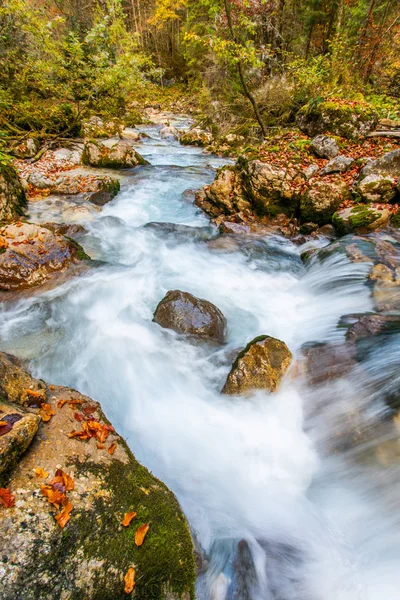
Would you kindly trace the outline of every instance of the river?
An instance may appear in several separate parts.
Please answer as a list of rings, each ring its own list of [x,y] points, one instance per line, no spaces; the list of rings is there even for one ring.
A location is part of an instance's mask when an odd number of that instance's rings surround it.
[[[399,355],[398,335],[378,348],[345,376],[313,388],[292,372],[276,394],[258,392],[246,398],[219,395],[235,352],[260,333],[283,339],[297,358],[304,342],[340,342],[345,333],[337,325],[342,315],[368,312],[374,307],[366,284],[367,263],[352,263],[339,254],[305,267],[299,257],[305,247],[273,235],[238,245],[216,241],[218,233],[193,203],[193,195],[184,192],[212,181],[216,168],[228,161],[160,137],[158,125],[139,128],[149,135],[137,148],[151,164],[124,175],[120,194],[84,225],[88,231],[82,243],[89,254],[100,261],[96,269],[57,288],[1,309],[0,330],[2,349],[28,359],[34,374],[50,382],[71,386],[99,401],[116,429],[126,438],[136,457],[175,492],[190,522],[203,558],[196,588],[199,600],[398,600],[400,587],[400,543],[399,470],[396,464],[381,464],[376,458],[375,445],[389,439],[384,424],[374,440],[363,444],[335,443],[348,433],[348,415],[357,412],[364,426],[380,428],[384,409],[379,398],[371,405],[371,382],[378,381],[383,369],[395,376]],[[167,290],[180,289],[215,303],[228,319],[228,343],[222,347],[195,344],[152,322],[154,309]],[[194,229],[146,225],[151,222],[186,225]],[[321,237],[313,246],[329,243]],[[178,126],[187,126],[185,119],[177,119]]]

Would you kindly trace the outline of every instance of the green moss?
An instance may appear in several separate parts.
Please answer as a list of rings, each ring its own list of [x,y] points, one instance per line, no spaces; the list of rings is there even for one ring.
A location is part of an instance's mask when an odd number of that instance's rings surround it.
[[[64,235],[63,237],[69,241],[74,247],[76,251],[76,255],[79,260],[91,260],[91,256],[87,255],[82,246],[72,238],[68,236]]]
[[[337,231],[340,235],[344,235],[346,233],[346,229],[344,221],[340,216],[338,212],[335,212],[333,216],[332,217],[332,223]]]
[[[350,214],[349,219],[349,223],[352,229],[356,229],[360,228],[367,227],[378,219],[380,215],[376,212],[367,208],[363,208],[362,206],[358,206],[353,208]]]
[[[397,228],[400,228],[400,211],[396,211],[398,212],[392,216],[391,221],[391,225]]]
[[[93,600],[104,600],[124,598],[122,587],[119,583],[120,577],[113,574],[114,569],[121,574],[125,574],[129,567],[134,565],[137,573],[137,584],[135,590],[135,600],[161,600],[166,597],[167,589],[180,598],[186,591],[193,599],[195,577],[193,547],[189,531],[178,503],[172,493],[133,458],[127,465],[116,460],[108,466],[88,462],[74,464],[81,474],[87,473],[102,479],[104,483],[104,488],[111,491],[111,497],[105,496],[98,497],[92,510],[81,513],[74,518],[74,526],[78,529],[82,542],[84,555],[87,560],[107,560],[108,568],[104,574],[104,581],[98,581]],[[151,526],[142,546],[138,548],[134,541],[134,533],[137,527],[148,522]],[[137,511],[137,516],[130,527],[124,528],[120,524],[124,514],[133,510]],[[96,535],[94,529],[101,520],[102,536]],[[121,588],[121,594],[114,592]]]

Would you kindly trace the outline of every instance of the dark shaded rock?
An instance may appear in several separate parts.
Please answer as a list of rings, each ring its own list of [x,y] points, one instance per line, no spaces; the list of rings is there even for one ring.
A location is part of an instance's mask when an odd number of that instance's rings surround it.
[[[314,137],[311,141],[310,148],[318,157],[323,158],[332,158],[336,157],[339,153],[339,149],[337,144],[335,140],[328,136],[320,134]]]
[[[240,354],[236,358],[222,390],[223,394],[240,394],[255,389],[261,389],[273,392],[277,390],[283,377],[291,363],[292,355],[284,342],[269,336],[259,336],[251,341]]]
[[[189,293],[177,290],[173,290],[168,292],[158,305],[155,311],[153,320],[162,327],[173,330],[181,334],[192,335],[197,337],[220,342],[224,342],[226,334],[226,320],[221,311],[209,301],[198,298]]]
[[[42,424],[29,447],[4,484],[15,497],[15,506],[6,510],[5,518],[0,519],[0,539],[7,540],[7,548],[0,554],[1,598],[24,600],[51,598],[99,600],[99,598],[121,600],[125,599],[123,577],[133,564],[136,570],[135,598],[139,600],[190,600],[194,598],[195,561],[192,542],[187,522],[175,497],[167,487],[136,460],[123,439],[114,431],[98,403],[72,389],[51,385],[51,396],[48,401],[55,415],[46,423]],[[74,479],[73,489],[67,492],[67,498],[72,505],[72,513],[63,530],[54,519],[62,510],[51,505],[41,491],[41,487],[50,483],[59,467]],[[71,431],[80,431],[86,418],[108,432],[106,442],[102,445],[96,437],[85,442],[76,437],[67,437]],[[143,523],[151,523],[142,547],[136,547],[134,531]],[[127,529],[121,525],[124,513],[136,511],[138,515]],[[40,466],[50,474],[47,478],[38,479],[34,470]],[[106,451],[113,443],[116,447],[112,454]]]
[[[54,278],[58,275],[77,272],[77,268],[81,260],[87,257],[79,246],[73,241],[52,232],[48,229],[37,225],[25,223],[19,223],[3,227],[0,231],[0,239],[4,250],[0,255],[0,291],[14,292],[38,286]]]
[[[0,222],[6,222],[17,218],[23,214],[26,206],[26,196],[19,177],[16,170],[10,165],[0,165]]]
[[[356,364],[355,355],[353,348],[345,344],[337,344],[310,342],[302,346],[301,350],[303,358],[300,362],[308,383],[311,385],[320,385],[325,383],[330,380],[342,377],[349,373]]]

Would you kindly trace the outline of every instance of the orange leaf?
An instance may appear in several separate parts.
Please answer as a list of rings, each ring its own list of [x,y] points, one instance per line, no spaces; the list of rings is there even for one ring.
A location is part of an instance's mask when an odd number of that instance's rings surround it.
[[[103,444],[97,443],[97,448],[100,449],[104,449],[105,447],[105,445]]]
[[[26,388],[25,393],[35,398],[41,398],[44,396],[45,392],[44,390],[40,390],[36,391],[36,390],[27,389]]]
[[[58,409],[59,408],[62,408],[67,401],[66,399],[60,399],[57,404]]]
[[[66,501],[66,502],[63,507],[63,510],[55,516],[55,518],[58,524],[63,529],[70,519],[70,512],[72,511],[73,507],[73,506],[70,501]]]
[[[50,404],[46,403],[42,403],[41,405],[41,409],[39,410],[39,414],[44,422],[48,422],[55,414]]]
[[[52,504],[58,509],[66,500],[65,494],[54,488],[51,485],[41,486],[41,491],[43,495],[47,497],[48,501]]]
[[[6,421],[0,421],[0,427],[3,426],[9,425],[8,424],[8,422]]]
[[[140,547],[143,543],[145,537],[149,529],[150,525],[151,524],[147,523],[145,524],[144,524],[139,527],[138,528],[135,533],[135,544]]]
[[[69,399],[68,404],[71,408],[78,406],[80,406],[83,402],[83,400],[70,400]]]
[[[125,513],[124,517],[121,523],[123,526],[127,527],[134,518],[136,517],[137,513],[135,512],[127,512],[129,513]]]
[[[115,450],[117,446],[117,445],[115,442],[113,443],[109,446],[108,450],[107,450],[110,455],[114,454]]]
[[[15,505],[15,497],[13,496],[8,488],[0,488],[0,502],[5,508],[9,508]]]
[[[124,578],[124,591],[126,594],[130,594],[133,590],[135,586],[135,577],[136,573],[134,567],[130,567],[127,572]]]
[[[41,478],[47,478],[49,475],[49,473],[42,468],[35,468],[35,472],[38,477]]]
[[[64,472],[60,469],[57,469],[55,475],[54,479],[50,482],[50,486],[54,484],[52,483],[63,482],[64,485],[66,490],[69,491],[74,489],[74,481],[72,477],[68,474]]]

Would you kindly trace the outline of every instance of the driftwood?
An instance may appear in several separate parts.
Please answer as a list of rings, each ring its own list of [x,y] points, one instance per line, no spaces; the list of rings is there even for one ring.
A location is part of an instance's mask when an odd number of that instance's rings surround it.
[[[400,139],[400,131],[375,131],[370,133],[365,136],[369,138],[374,137],[385,137],[396,138]]]

